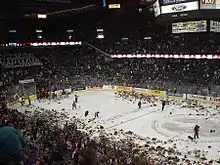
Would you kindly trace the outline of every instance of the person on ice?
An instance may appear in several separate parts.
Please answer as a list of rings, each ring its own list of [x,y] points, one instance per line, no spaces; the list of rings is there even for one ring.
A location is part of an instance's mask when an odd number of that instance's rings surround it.
[[[199,126],[197,125],[195,125],[194,130],[194,139],[198,139],[199,137]]]
[[[95,118],[98,118],[99,116],[99,112],[95,112]]]
[[[72,106],[72,110],[75,109],[77,109],[76,103],[77,102],[73,101]]]
[[[21,106],[25,106],[24,105],[25,102],[23,97],[21,97],[20,96],[19,101],[21,105]]]
[[[85,117],[87,117],[89,113],[89,111],[86,111],[85,113]]]
[[[78,103],[78,97],[79,97],[76,93],[75,95],[75,103]]]
[[[141,99],[138,103],[138,106],[140,110],[142,104],[141,101]]]
[[[32,98],[28,97],[28,104],[30,107],[31,103],[31,99]]]
[[[163,112],[166,102],[164,99],[162,102],[162,110]]]

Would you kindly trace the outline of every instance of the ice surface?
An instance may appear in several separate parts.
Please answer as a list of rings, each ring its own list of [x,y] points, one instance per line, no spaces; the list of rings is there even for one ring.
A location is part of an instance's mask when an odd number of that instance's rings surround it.
[[[71,107],[74,97],[70,96],[60,101],[60,104],[54,101],[50,102],[46,101],[38,102],[33,103],[35,107],[50,109],[55,109],[61,112],[63,108],[69,113],[71,117],[75,116],[86,121],[93,118],[96,111],[100,112],[100,118],[88,123],[94,129],[97,125],[101,125],[108,131],[113,131],[122,129],[126,131],[131,131],[142,137],[147,137],[156,138],[163,141],[160,145],[167,147],[175,145],[178,147],[176,149],[180,151],[185,155],[190,151],[201,150],[208,159],[219,159],[220,143],[220,130],[219,109],[214,105],[203,105],[190,108],[183,107],[184,103],[181,101],[175,100],[171,101],[172,104],[165,106],[165,110],[161,112],[161,101],[156,102],[156,107],[149,103],[143,105],[141,109],[138,109],[137,104],[121,98],[116,98],[114,92],[104,91],[99,91],[95,92],[89,91],[91,92],[78,92],[79,98],[78,109],[71,111]],[[193,137],[193,129],[196,123],[200,126],[200,138],[194,142],[190,141],[188,138],[189,135]],[[89,110],[89,116],[84,117],[85,110]],[[211,128],[215,130],[215,133],[210,133]],[[195,159],[192,154],[188,157]],[[162,143],[166,140],[166,144]],[[207,147],[211,145],[211,149]],[[169,140],[173,140],[170,143]]]

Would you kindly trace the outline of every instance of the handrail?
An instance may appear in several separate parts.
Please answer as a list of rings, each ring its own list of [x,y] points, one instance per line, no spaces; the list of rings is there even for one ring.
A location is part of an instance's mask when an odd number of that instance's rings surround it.
[[[103,54],[108,57],[111,58],[111,55],[103,51],[95,46],[91,44],[86,44],[89,46]]]

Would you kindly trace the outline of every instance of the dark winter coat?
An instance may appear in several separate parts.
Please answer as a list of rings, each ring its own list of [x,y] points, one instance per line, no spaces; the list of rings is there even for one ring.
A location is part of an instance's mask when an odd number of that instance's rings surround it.
[[[0,165],[2,161],[3,162],[7,162],[7,160],[9,160],[13,159],[13,157],[21,152],[23,148],[23,140],[20,133],[15,129],[12,127],[0,127]]]

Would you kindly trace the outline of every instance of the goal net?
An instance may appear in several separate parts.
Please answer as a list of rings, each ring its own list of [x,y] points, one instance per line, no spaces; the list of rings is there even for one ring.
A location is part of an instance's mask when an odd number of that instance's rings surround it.
[[[36,84],[34,80],[35,79],[29,79],[25,80],[19,80],[19,82],[18,95],[24,97],[24,99],[27,99],[28,97],[33,101],[37,99],[36,92]]]

